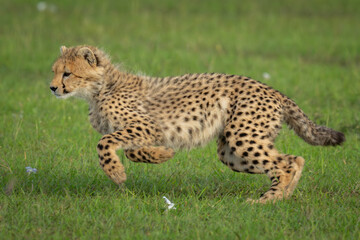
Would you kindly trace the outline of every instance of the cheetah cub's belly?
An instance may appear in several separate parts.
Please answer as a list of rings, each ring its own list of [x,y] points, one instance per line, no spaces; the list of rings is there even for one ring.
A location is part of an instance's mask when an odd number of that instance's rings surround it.
[[[175,114],[170,121],[163,121],[162,123],[165,141],[165,146],[177,149],[185,148],[186,149],[190,149],[197,146],[203,146],[216,137],[224,130],[225,124],[226,110],[228,107],[229,100],[227,98],[223,98],[216,104],[209,102],[205,102],[203,106],[208,106],[208,109],[204,110],[200,108],[200,105],[191,106],[189,110],[179,114]]]

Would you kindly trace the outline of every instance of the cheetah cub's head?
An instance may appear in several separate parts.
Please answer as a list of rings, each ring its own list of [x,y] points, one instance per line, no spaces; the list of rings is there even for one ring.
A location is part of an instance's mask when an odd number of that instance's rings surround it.
[[[90,99],[99,92],[103,83],[103,77],[104,67],[109,61],[103,52],[94,47],[86,46],[80,46],[69,48],[62,46],[60,49],[61,55],[55,62],[52,67],[52,71],[54,72],[54,77],[50,85],[50,89],[55,96],[59,98],[66,98],[72,96],[86,99]]]

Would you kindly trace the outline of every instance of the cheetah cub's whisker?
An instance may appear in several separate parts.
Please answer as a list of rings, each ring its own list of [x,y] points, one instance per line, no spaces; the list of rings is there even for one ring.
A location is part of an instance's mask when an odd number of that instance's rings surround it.
[[[100,164],[105,173],[117,184],[122,184],[126,179],[125,170],[115,151],[122,148],[130,161],[149,163],[163,163],[174,156],[174,149],[189,148],[206,144],[216,136],[219,160],[234,171],[256,174],[266,174],[272,182],[271,188],[255,201],[260,203],[271,202],[291,196],[300,178],[305,161],[302,157],[279,153],[274,146],[274,141],[284,121],[300,136],[311,145],[339,145],[346,140],[344,134],[323,126],[319,126],[312,122],[296,104],[286,96],[266,85],[247,77],[214,73],[210,74],[188,74],[180,76],[160,78],[136,75],[120,71],[101,50],[91,46],[79,46],[68,48],[62,46],[61,54],[52,67],[54,74],[50,87],[55,96],[62,98],[73,96],[85,99],[89,104],[89,116],[92,126],[103,135],[97,146]]]

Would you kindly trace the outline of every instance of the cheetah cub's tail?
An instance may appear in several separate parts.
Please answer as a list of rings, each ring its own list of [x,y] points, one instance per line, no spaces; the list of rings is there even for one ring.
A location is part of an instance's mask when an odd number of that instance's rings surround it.
[[[299,107],[290,99],[284,96],[282,99],[285,121],[296,133],[299,136],[303,139],[308,143],[312,145],[331,146],[341,145],[345,141],[345,137],[343,133],[334,130],[326,127],[317,125],[309,119]]]

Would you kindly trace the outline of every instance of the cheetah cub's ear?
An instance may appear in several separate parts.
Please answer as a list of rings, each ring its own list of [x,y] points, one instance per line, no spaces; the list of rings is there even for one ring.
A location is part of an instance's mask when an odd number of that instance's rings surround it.
[[[96,66],[97,63],[96,58],[94,54],[91,49],[90,49],[87,47],[83,47],[78,50],[77,55],[84,58],[84,59],[88,61],[88,63],[92,66]]]
[[[61,46],[60,48],[60,52],[62,56],[63,55],[67,49],[65,46]]]

